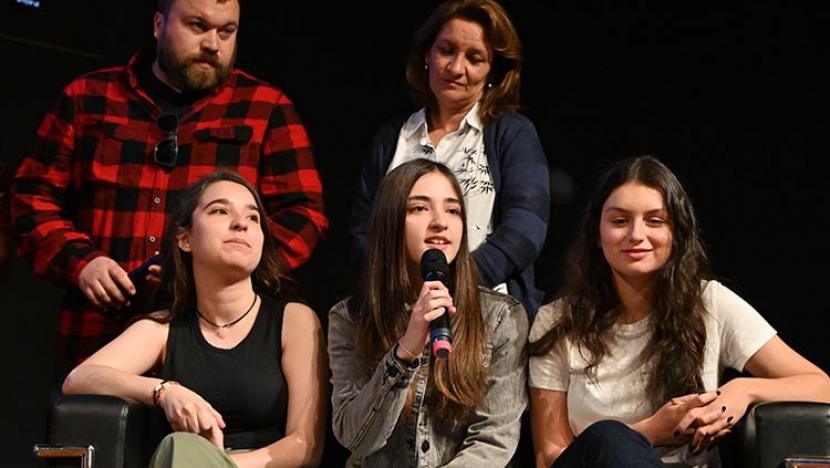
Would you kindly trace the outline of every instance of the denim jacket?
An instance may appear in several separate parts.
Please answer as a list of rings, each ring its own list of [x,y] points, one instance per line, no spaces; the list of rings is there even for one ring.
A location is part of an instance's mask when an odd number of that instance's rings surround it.
[[[477,468],[507,466],[517,446],[520,430],[520,417],[527,404],[525,347],[528,333],[527,315],[518,300],[480,287],[480,300],[489,340],[484,356],[486,392],[484,406],[475,409],[467,420],[449,424],[435,418],[429,405],[430,388],[427,384],[431,366],[429,347],[425,347],[421,357],[410,366],[395,357],[395,348],[390,349],[375,368],[355,355],[355,325],[349,315],[347,299],[336,304],[329,313],[328,349],[332,374],[333,431],[339,442],[351,452],[347,467],[472,467]],[[411,418],[400,418],[410,385],[415,385],[415,396]]]

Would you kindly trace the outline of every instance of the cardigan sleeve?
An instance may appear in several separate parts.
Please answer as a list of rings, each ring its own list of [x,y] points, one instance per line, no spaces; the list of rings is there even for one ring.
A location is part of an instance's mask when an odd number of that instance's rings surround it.
[[[485,144],[497,188],[497,197],[494,215],[495,230],[473,254],[484,284],[491,287],[506,281],[509,277],[525,269],[533,263],[541,252],[547,233],[550,205],[549,173],[546,157],[534,126],[527,118],[515,113],[507,113],[485,128]]]
[[[352,257],[353,267],[361,268],[367,252],[367,236],[369,220],[376,193],[394,154],[397,143],[397,138],[405,119],[397,118],[382,126],[374,136],[368,157],[364,160],[359,178],[354,192],[350,222],[350,234],[352,242]]]

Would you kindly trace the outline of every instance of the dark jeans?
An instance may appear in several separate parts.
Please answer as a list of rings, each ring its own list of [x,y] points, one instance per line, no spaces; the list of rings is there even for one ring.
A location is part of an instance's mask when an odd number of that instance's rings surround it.
[[[603,420],[593,424],[579,434],[553,464],[551,468],[624,468],[663,467],[660,457],[645,437],[621,422],[609,420]]]

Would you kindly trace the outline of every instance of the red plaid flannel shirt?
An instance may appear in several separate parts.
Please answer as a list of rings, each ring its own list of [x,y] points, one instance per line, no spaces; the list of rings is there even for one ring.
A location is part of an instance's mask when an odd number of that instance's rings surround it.
[[[222,168],[236,171],[258,188],[269,216],[268,224],[290,268],[304,264],[329,225],[324,213],[321,181],[314,165],[310,142],[290,100],[279,90],[239,70],[234,70],[226,82],[181,115],[177,138],[179,145],[178,165],[171,170],[153,163],[154,144],[166,136],[155,122],[161,110],[140,87],[134,70],[138,63],[149,63],[146,52],[139,52],[126,67],[103,69],[83,76],[69,84],[39,127],[35,150],[23,160],[14,180],[12,214],[19,237],[19,253],[32,261],[35,273],[69,288],[59,324],[59,359],[65,366],[78,363],[120,332],[128,318],[95,310],[77,288],[80,271],[95,257],[107,255],[129,272],[159,250],[167,214],[178,193],[208,173]]]

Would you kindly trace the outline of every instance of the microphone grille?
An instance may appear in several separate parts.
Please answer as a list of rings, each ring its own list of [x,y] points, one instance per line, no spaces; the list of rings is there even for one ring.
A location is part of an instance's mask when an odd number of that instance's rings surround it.
[[[431,276],[435,274],[445,277],[449,274],[449,268],[445,254],[441,251],[437,249],[428,249],[422,254],[421,263],[421,272],[423,277]]]

